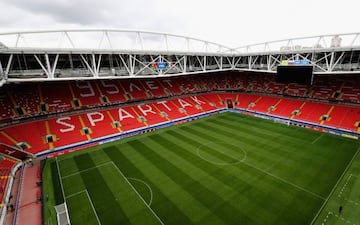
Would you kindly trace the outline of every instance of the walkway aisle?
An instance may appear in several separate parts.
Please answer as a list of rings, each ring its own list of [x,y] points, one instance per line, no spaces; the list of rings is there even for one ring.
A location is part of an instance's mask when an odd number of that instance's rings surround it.
[[[41,212],[41,202],[36,200],[41,196],[40,186],[36,185],[40,180],[40,162],[38,161],[32,166],[26,165],[24,172],[24,178],[21,193],[19,205],[18,217],[16,225],[30,224],[33,225],[42,225]],[[22,191],[26,189],[26,192]]]

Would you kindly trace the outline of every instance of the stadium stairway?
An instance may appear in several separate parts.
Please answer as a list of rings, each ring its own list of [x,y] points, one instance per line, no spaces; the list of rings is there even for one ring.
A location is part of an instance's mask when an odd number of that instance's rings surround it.
[[[69,86],[65,84],[67,83],[61,82],[57,83],[51,83],[44,85],[40,85],[40,90],[43,96],[43,102],[47,104],[48,108],[48,112],[66,112],[72,110],[73,108],[71,103],[73,99],[72,98],[71,93],[69,89]]]
[[[206,94],[208,95],[203,95],[203,98],[206,99],[209,104],[213,104],[218,107],[224,106],[222,98],[218,96],[220,95],[217,94]]]
[[[281,102],[280,101],[276,107],[276,110],[270,112],[270,114],[276,115],[284,117],[289,118],[292,116],[294,111],[300,109],[301,105],[305,102],[299,100],[295,100],[291,99],[283,98]]]
[[[275,106],[281,99],[274,97],[266,96],[262,96],[262,98],[256,101],[256,102],[255,106],[251,108],[253,110],[259,112],[267,113],[273,110],[272,109],[272,108],[276,109],[276,106]]]
[[[148,80],[141,80],[142,86],[144,86],[147,93],[150,93],[151,91],[152,97],[154,97],[159,98],[169,96],[169,92],[168,94],[165,90],[164,84],[163,86],[162,82],[159,82],[158,79],[150,79],[152,80],[146,79]]]
[[[292,96],[296,96],[303,97],[307,96],[307,90],[310,88],[306,85],[304,85],[291,83],[287,85],[287,90],[285,92],[286,95]]]
[[[95,85],[95,82],[85,81],[77,81],[75,82],[69,82],[69,88],[72,95],[72,99],[79,99],[80,103],[80,107],[84,106],[85,107],[89,106],[91,107],[98,106],[103,104],[103,99],[101,98],[102,94],[100,88],[99,90],[98,85]],[[77,109],[77,106],[75,102],[73,102],[73,107]]]
[[[300,114],[295,116],[294,119],[296,119],[310,122],[318,124],[322,121],[321,118],[323,115],[327,115],[326,114],[331,107],[330,105],[322,103],[312,102],[305,102],[307,103],[303,105],[300,111]]]
[[[124,90],[120,84],[120,82],[116,80],[103,80],[99,82],[93,82],[96,84],[99,91],[102,95],[104,99],[105,96],[109,104],[125,103],[127,100],[124,94],[125,94],[126,91]],[[106,103],[103,99],[103,104],[107,104]]]
[[[237,96],[238,101],[238,105],[235,107],[240,108],[247,109],[251,109],[251,107],[249,107],[251,103],[255,103],[256,101],[259,97],[258,95],[248,94],[238,94],[238,98]]]
[[[121,82],[121,86],[122,86],[125,92],[125,94],[127,93],[131,95],[132,97],[131,101],[132,100],[142,100],[146,99],[150,97],[146,92],[146,89],[142,83],[143,82],[137,81],[136,79],[134,80],[124,80]]]
[[[354,121],[360,120],[360,108],[357,108],[345,106],[338,106],[338,105],[334,107],[332,111],[329,115],[329,120],[325,121],[324,120],[324,125],[332,126],[350,130],[357,131],[356,121],[355,124]]]

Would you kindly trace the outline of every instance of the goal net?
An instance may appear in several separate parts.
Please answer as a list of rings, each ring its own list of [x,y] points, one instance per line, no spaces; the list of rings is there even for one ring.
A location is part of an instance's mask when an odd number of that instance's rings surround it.
[[[58,225],[71,225],[70,222],[69,216],[66,203],[65,201],[64,203],[59,205],[55,206],[55,208],[57,215],[57,219]]]

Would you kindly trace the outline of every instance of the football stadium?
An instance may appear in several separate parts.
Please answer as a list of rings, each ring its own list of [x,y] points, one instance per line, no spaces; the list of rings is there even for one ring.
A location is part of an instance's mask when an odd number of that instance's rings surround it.
[[[352,33],[295,38],[233,48],[201,39],[167,33],[133,30],[105,29],[70,29],[66,30],[41,30],[0,33],[0,200],[0,225],[117,225],[121,224],[142,225],[148,224],[265,225],[360,225],[360,33]]]

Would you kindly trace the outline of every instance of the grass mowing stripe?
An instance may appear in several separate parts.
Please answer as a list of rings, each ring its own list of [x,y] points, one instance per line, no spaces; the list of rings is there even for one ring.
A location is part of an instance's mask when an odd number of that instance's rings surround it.
[[[156,184],[144,174],[126,157],[122,151],[113,146],[114,147],[108,147],[103,150],[113,161],[118,168],[123,172],[125,176],[129,177],[133,177],[140,178],[150,185],[153,191],[155,198],[153,199],[152,208],[160,215],[172,215],[170,216],[163,216],[162,219],[165,224],[193,224],[193,222],[179,209],[177,205],[172,202],[167,196],[165,196],[164,192],[159,189]]]
[[[63,192],[61,188],[61,185],[59,176],[58,167],[55,160],[50,162],[51,174],[53,183],[54,193],[55,205],[58,205],[64,203],[64,197]]]
[[[199,170],[201,170],[210,177],[222,183],[226,186],[230,187],[238,193],[232,197],[232,201],[235,201],[239,204],[248,206],[240,209],[242,214],[248,214],[247,208],[248,209],[253,207],[264,206],[268,205],[262,201],[266,195],[272,204],[266,209],[262,210],[262,215],[258,215],[257,219],[271,210],[274,211],[270,217],[275,214],[277,207],[279,212],[280,211],[285,202],[280,203],[279,198],[275,198],[275,195],[270,195],[266,192],[264,192],[266,185],[263,185],[264,189],[259,189],[253,185],[254,179],[260,179],[260,177],[252,175],[253,176],[246,176],[247,179],[239,179],[245,177],[245,173],[239,173],[240,171],[233,174],[229,172],[229,167],[220,167],[209,164],[192,153],[184,147],[185,143],[180,143],[176,147],[166,138],[165,138],[170,131],[159,135],[154,135],[150,138],[159,145],[163,147],[165,150],[158,153],[174,162],[181,161],[170,156],[173,153],[192,164],[190,165],[183,165],[191,174],[194,170],[193,167],[195,167]],[[188,143],[187,137],[177,136],[181,140]],[[154,151],[159,151],[158,147],[154,146]],[[170,151],[166,152],[169,146],[172,146]],[[219,190],[223,189],[223,185],[219,185]],[[246,191],[248,195],[239,194]],[[211,182],[215,185],[216,185],[216,182]],[[265,182],[263,180],[259,182]]]
[[[73,173],[62,177],[62,179],[65,179],[79,174],[82,173],[93,170],[94,169],[107,165],[112,164],[111,160],[110,162],[103,163],[96,165],[93,167],[78,171],[79,172],[75,172]]]
[[[301,210],[301,208],[295,207],[294,209],[293,205],[289,205],[289,207],[283,208],[278,208],[276,203],[285,200],[297,196],[299,197],[295,199],[301,203],[305,199],[309,198],[314,199],[314,197],[295,188],[293,188],[293,193],[287,189],[288,185],[281,182],[274,183],[274,178],[268,177],[263,177],[255,174],[248,170],[243,170],[247,173],[241,173],[240,169],[240,177],[244,177],[245,174],[249,173],[250,175],[246,181],[253,184],[250,190],[257,189],[259,186],[263,188],[252,196],[248,190],[246,196],[251,197],[253,202],[257,202],[257,207],[262,208],[262,212],[268,211],[272,211],[273,215],[277,215],[277,212],[282,211],[289,211],[290,216],[295,211]],[[173,137],[177,138],[183,141],[183,145],[187,145],[185,143],[197,142],[193,140],[188,137],[171,130],[171,131],[165,133],[170,134],[173,133]],[[286,206],[290,203],[282,202],[282,207]],[[241,187],[239,187],[239,192],[245,191]],[[258,177],[262,180],[254,180],[254,177]],[[295,218],[299,221],[299,224],[302,224],[302,220],[299,220],[299,218]],[[258,174],[263,175],[265,174],[256,170]],[[271,183],[267,184],[266,181],[271,180]],[[261,223],[268,223],[266,220]],[[172,147],[173,151],[175,151],[175,147]],[[300,215],[301,211],[296,214]],[[247,206],[251,207],[251,203]],[[272,205],[267,205],[268,202]],[[292,218],[288,220],[295,220]],[[184,152],[181,149],[180,152]],[[260,217],[258,215],[256,218]],[[281,196],[281,198],[278,197]]]
[[[307,177],[316,176],[317,178],[315,182],[329,183],[329,187],[332,187],[335,180],[331,183],[332,175],[328,173],[324,174],[317,174],[321,171],[328,170],[334,171],[340,169],[338,177],[344,169],[338,168],[339,166],[334,163],[323,163],[327,161],[335,162],[341,160],[342,157],[346,157],[349,159],[346,162],[350,161],[351,157],[351,153],[346,153],[351,151],[353,143],[347,139],[342,140],[340,145],[338,144],[339,140],[335,139],[334,145],[341,147],[341,145],[347,144],[348,145],[342,148],[341,152],[341,156],[339,159],[339,153],[335,151],[330,151],[328,150],[332,143],[326,143],[329,142],[333,142],[333,136],[326,135],[323,133],[319,136],[323,136],[324,143],[319,143],[319,145],[314,146],[310,143],[301,146],[297,142],[297,148],[301,148],[301,151],[296,150],[291,152],[291,154],[287,154],[286,165],[288,168],[293,167],[297,168],[301,168],[301,173],[295,173]],[[312,188],[313,192],[318,193],[323,193],[322,196],[327,196],[330,191],[328,187],[327,190],[318,189],[319,185],[315,185],[316,191]],[[287,170],[283,168],[284,164],[282,162],[281,166],[275,169],[281,172]],[[260,149],[256,152],[260,152],[263,156],[268,154]],[[204,125],[204,130],[209,129],[208,124],[212,123],[208,123]],[[301,165],[309,164],[307,163],[311,161],[311,166],[303,167]],[[314,171],[313,166],[323,169]],[[217,131],[225,128],[224,127],[216,127]],[[285,144],[286,148],[289,148],[289,144]],[[316,152],[317,157],[313,156]],[[306,187],[306,184],[302,185]],[[275,143],[271,143],[272,145]],[[305,179],[302,180],[306,181]]]
[[[292,165],[298,160],[298,155],[294,154],[290,149],[286,148],[282,148],[280,143],[274,141],[276,140],[266,140],[267,144],[266,145],[259,141],[255,143],[246,137],[244,136],[249,134],[242,133],[238,133],[238,129],[231,127],[227,124],[217,123],[213,123],[213,121],[209,121],[209,123],[205,124],[199,124],[199,128],[206,130],[212,129],[213,130],[217,130],[220,135],[224,134],[224,139],[231,141],[235,144],[243,146],[247,149],[251,149],[255,146],[253,145],[257,145],[261,148],[257,148],[256,151],[250,151],[247,153],[251,156],[249,160],[257,159],[256,160],[261,162],[264,161],[265,163],[260,167],[264,167],[267,172],[274,167],[282,162],[287,161],[287,163]],[[234,140],[233,138],[228,138],[231,137],[239,137]],[[262,159],[266,157],[266,161]],[[264,149],[259,145],[264,146]],[[259,164],[259,162],[256,163]]]
[[[151,139],[160,145],[165,149],[171,147],[173,153],[180,157],[189,162],[194,166],[203,171],[209,175],[214,177],[218,180],[229,186],[235,182],[233,181],[241,181],[245,186],[250,184],[244,182],[251,180],[255,177],[247,177],[246,181],[245,179],[240,179],[239,174],[241,171],[234,167],[223,167],[212,164],[200,158],[194,151],[201,143],[194,140],[186,136],[172,130],[160,135],[152,136]],[[178,144],[176,146],[173,142],[169,141],[169,138],[175,139]],[[164,137],[170,136],[168,139]],[[185,146],[192,146],[190,148]]]
[[[299,146],[297,144],[297,148],[291,147],[287,143],[286,145],[273,142],[276,140],[270,140],[266,149],[261,149],[261,148],[256,151],[250,151],[249,154],[250,156],[248,162],[255,163],[257,167],[267,171],[273,168],[277,163],[283,172],[284,166],[292,170],[299,168],[299,163],[304,163],[311,158],[312,164],[319,164],[324,160],[314,160],[315,157],[309,154],[298,154],[298,150]],[[216,126],[214,127],[207,124],[200,124],[195,128],[198,132],[205,133],[209,133],[208,130],[217,130],[218,136],[222,134],[221,140],[226,139],[232,134],[224,129],[226,128]],[[301,173],[297,173],[300,177],[291,177],[291,179],[304,177],[305,176],[312,177],[314,170],[310,167],[301,169]],[[239,138],[240,141],[235,140],[232,142],[243,145],[244,138],[240,137]],[[255,158],[256,162],[253,162]],[[237,136],[238,134],[234,135]],[[286,146],[286,148],[283,147]],[[263,159],[266,158],[266,160]]]
[[[93,203],[96,209],[101,222],[106,225],[125,224],[130,224],[129,218],[125,214],[116,201],[114,195],[106,184],[104,178],[97,169],[93,169],[90,173],[84,173],[80,174],[86,187],[88,191],[92,197]],[[80,171],[86,169],[95,167],[95,165],[89,154],[84,154],[74,157],[74,159]],[[117,212],[116,216],[113,215],[113,211]],[[109,207],[113,210],[108,210]]]
[[[64,186],[64,190],[66,198],[68,198],[69,195],[74,195],[72,194],[77,193],[85,190],[86,188],[85,184],[84,184],[80,174],[78,174],[71,177],[62,180]]]
[[[67,196],[66,195],[66,199],[68,199],[83,193],[85,193],[86,190],[82,190],[77,192],[76,192]]]
[[[181,179],[179,171],[164,171],[170,168],[164,168],[164,162],[159,160],[158,158],[154,158],[150,159],[148,156],[143,154],[145,149],[140,149],[138,145],[135,142],[131,141],[133,147],[132,151],[136,155],[138,155],[133,162],[137,165],[142,164],[141,169],[147,176],[151,176],[153,181],[157,182],[158,187],[165,193],[167,191],[166,195],[180,206],[182,211],[191,218],[192,221],[197,224],[206,217],[210,217],[209,219],[215,224],[229,224],[226,223],[209,209],[209,206],[198,200],[195,194],[200,194],[192,179]],[[165,185],[169,188],[165,189],[159,186],[159,181],[161,181],[160,185],[167,184]],[[182,181],[182,185],[179,184],[179,179],[183,180]],[[153,174],[158,174],[161,176],[153,176]],[[211,204],[218,204],[216,201]],[[146,155],[150,152],[146,151]],[[184,186],[188,187],[185,190]]]
[[[87,195],[86,190],[82,190],[82,191],[75,194],[67,197],[67,206],[69,211],[69,215],[71,219],[71,224],[74,225],[80,225],[84,224],[89,225],[100,225],[101,223],[98,218],[95,210],[92,206],[91,200]]]
[[[223,134],[219,129],[216,133],[214,132],[208,130],[210,129],[199,130],[199,127],[189,126],[182,130],[188,134],[189,136],[193,135],[204,141],[208,140],[212,140],[214,142],[222,142],[228,140],[230,134],[232,133],[227,133]],[[250,155],[254,156],[247,159],[250,160],[250,161],[256,159],[256,163],[261,164],[265,167],[267,167],[270,161],[271,162],[278,158],[276,157],[269,157],[269,155],[275,155],[277,151],[268,152],[264,151],[268,154],[261,154],[255,151],[247,151],[247,155]],[[233,143],[236,142],[242,145],[243,145],[243,140],[239,142],[236,141],[232,141]],[[215,151],[217,150],[215,149],[211,149]],[[247,148],[249,147],[248,145]]]
[[[89,200],[91,207],[96,217],[98,224],[101,225],[100,219],[99,218],[97,214],[91,198],[87,190],[85,190],[86,195]]]
[[[242,124],[239,125],[233,122],[229,123],[224,123],[220,121],[209,121],[209,124],[199,124],[199,126],[204,128],[209,129],[208,125],[210,124],[216,127],[216,130],[220,130],[228,135],[233,135],[237,136],[241,140],[249,141],[250,143],[254,143],[260,147],[263,143],[265,147],[275,146],[278,151],[282,151],[287,153],[292,151],[286,149],[291,149],[298,147],[299,144],[295,141],[289,141],[288,137],[281,135],[278,133],[271,130],[267,131],[268,138],[265,139],[263,135],[261,135],[265,132],[258,133],[252,131],[249,135],[249,126]],[[296,152],[298,153],[302,153],[305,155],[308,153],[301,151]],[[257,126],[262,128],[264,131],[266,128],[259,125]],[[285,149],[281,148],[285,145],[288,147]],[[265,150],[260,153],[266,152]],[[261,137],[260,141],[258,137]],[[275,134],[277,135],[270,135]],[[258,149],[261,150],[263,149]]]
[[[254,168],[266,174],[275,178],[292,186],[298,189],[306,192],[314,196],[323,200],[326,198],[309,190],[291,182],[279,177],[268,172],[253,165],[245,161],[244,164]],[[187,131],[188,130],[193,132],[193,134],[203,137],[209,137],[209,135],[205,133],[202,133],[197,131],[191,127],[187,127]],[[221,139],[218,139],[214,137],[211,138],[221,141]]]
[[[261,160],[266,156],[266,164],[274,158],[274,155],[276,159],[280,158],[284,158],[284,156],[292,151],[281,149],[281,144],[272,142],[275,140],[268,139],[270,140],[265,139],[264,141],[258,141],[260,140],[255,141],[254,136],[249,137],[247,133],[237,133],[236,129],[232,130],[235,132],[228,131],[232,129],[227,126],[220,126],[212,124],[211,125],[207,124],[198,124],[198,127],[193,127],[197,132],[206,133],[210,133],[209,130],[216,130],[216,136],[222,135],[221,140],[230,141],[239,145],[246,146],[246,148],[253,149],[254,145],[258,147],[262,146],[266,146],[266,148],[257,148],[256,151],[249,151],[249,153]],[[234,141],[234,137],[238,137]],[[277,153],[280,151],[282,154]],[[221,139],[216,139],[219,140]]]
[[[285,125],[281,124],[277,124],[271,121],[257,118],[253,118],[250,120],[241,120],[241,125],[247,127],[251,128],[252,132],[263,132],[262,130],[257,128],[260,127],[265,128],[279,134],[284,137],[291,139],[294,142],[301,142],[306,143],[310,142],[314,138],[318,136],[317,132],[303,129],[301,133],[305,132],[307,134],[305,135],[299,135],[298,128],[298,127],[287,126],[285,130]],[[220,117],[218,121],[223,121],[231,125],[234,124],[234,121],[238,121],[241,119],[238,119],[244,117],[243,115],[239,115],[235,113],[230,113],[223,116],[225,117]]]
[[[337,186],[344,176],[346,172],[347,172],[353,161],[359,153],[360,147],[359,147],[351,160],[348,164],[343,172],[332,189],[322,206],[321,206],[319,210],[312,221],[310,225],[314,224],[319,215],[325,206],[331,196],[335,190]]]
[[[55,160],[55,161],[57,169],[57,174],[58,172],[57,177],[58,181],[59,180],[61,192],[62,194],[62,202],[63,200],[62,204],[65,200],[65,196],[64,189],[61,177],[61,173],[57,159],[56,157]]]
[[[259,168],[258,168],[255,166],[246,162],[244,162],[245,165],[249,165],[248,166],[260,171],[279,180],[296,188],[303,191],[316,197],[320,199],[325,200],[325,197],[319,195],[311,191],[297,185],[284,179],[270,173]]]
[[[103,178],[107,186],[113,195],[113,197],[120,206],[129,220],[130,224],[163,224],[159,217],[155,214],[130,183],[123,175],[119,169],[112,162],[106,165],[108,166],[103,165],[99,171]],[[95,153],[97,154],[92,154],[90,157],[95,160],[99,157],[103,158],[102,162],[106,159],[109,160],[108,156],[101,151]],[[86,171],[86,175],[87,174],[93,173],[94,170]]]
[[[239,137],[239,140],[245,141],[249,143],[256,144],[254,145],[259,146],[263,145],[267,147],[263,149],[267,151],[261,151],[262,148],[256,150],[262,152],[260,154],[269,153],[273,152],[266,149],[270,147],[278,149],[276,151],[282,151],[286,153],[293,152],[288,150],[288,149],[292,150],[298,148],[299,144],[297,140],[292,140],[287,136],[277,132],[269,129],[269,131],[265,132],[263,131],[267,128],[260,125],[256,125],[262,128],[263,132],[260,133],[256,131],[252,130],[251,135],[249,133],[249,129],[256,129],[253,127],[249,128],[247,125],[241,124],[240,126],[236,123],[234,121],[226,123],[217,120],[215,121],[209,121],[209,123],[213,125],[216,124],[216,129],[221,130],[228,135],[235,136]],[[296,154],[304,155],[308,155],[308,151],[296,151]],[[200,127],[209,128],[207,124],[201,123],[203,124],[199,124]],[[286,144],[287,148],[281,148]],[[309,142],[304,142],[305,145]],[[256,130],[260,130],[257,127]],[[260,141],[258,137],[261,137]],[[314,154],[311,155],[314,157]]]
[[[317,193],[314,193],[314,191],[311,191],[295,183],[280,177],[268,172],[263,169],[262,169],[257,166],[253,168],[260,170],[259,171],[265,172],[269,175],[271,175],[279,180],[283,182],[285,182],[292,186],[304,191],[317,197],[323,199],[325,199],[326,198]],[[200,136],[204,138],[208,138],[209,136],[208,132],[206,132],[207,129],[204,128],[203,131],[199,131],[199,129],[195,129],[194,127],[186,127],[186,129],[190,134],[190,132],[194,135]],[[310,168],[306,174],[306,170],[302,170],[303,174],[302,172],[301,176],[308,174],[306,175],[311,176],[313,172],[314,171]],[[251,163],[245,162],[245,164],[249,166],[253,166],[253,163]],[[215,137],[214,137],[212,138],[218,141],[219,141],[223,140]],[[300,176],[299,179],[301,178]]]
[[[156,218],[160,223],[161,224],[165,224],[162,221],[158,216],[150,207],[148,203],[147,204],[141,195],[140,195],[134,187],[124,175],[118,167],[113,163],[112,164],[121,175],[126,181],[133,190],[143,202],[146,206]],[[151,192],[151,189],[150,190]],[[151,200],[152,202],[152,199]]]
[[[129,143],[133,148],[138,150],[138,152],[151,161],[155,162],[161,159],[162,164],[156,163],[154,164],[157,168],[161,170],[170,177],[171,177],[174,182],[185,190],[196,199],[204,205],[208,207],[212,213],[216,215],[223,220],[226,224],[231,224],[235,221],[240,221],[243,223],[250,223],[252,219],[244,215],[238,214],[239,210],[235,207],[228,201],[225,201],[223,197],[212,191],[198,181],[194,179],[189,175],[185,173],[175,166],[165,158],[158,154],[153,154],[154,152],[149,148],[138,140],[134,140]],[[184,181],[190,182],[190,185],[184,185]],[[221,208],[215,207],[215,206],[221,203]]]
[[[327,134],[320,134],[316,132],[291,127],[233,113],[224,113],[143,135],[99,146],[86,151],[96,164],[107,163],[111,158],[124,175],[145,181],[153,191],[154,202],[151,206],[167,224],[226,224],[208,208],[222,209],[222,202],[218,203],[211,195],[207,194],[208,202],[214,202],[215,205],[207,206],[193,196],[198,195],[197,184],[190,189],[194,179],[222,199],[235,207],[237,214],[249,216],[252,220],[234,221],[229,224],[240,224],[295,225],[310,224],[320,210],[316,223],[321,224],[328,211],[336,212],[338,204],[345,204],[342,199],[330,202],[320,211],[324,201],[264,173],[243,163],[227,166],[214,165],[199,158],[196,152],[199,147],[203,155],[210,157],[205,151],[219,152],[211,155],[211,159],[228,160],[230,156],[237,158],[243,155],[242,148],[248,152],[247,163],[307,189],[322,196],[331,196],[332,189],[358,149],[358,142]],[[125,192],[119,186],[119,180],[125,184],[124,178],[117,172],[114,166],[109,164],[96,169],[104,179],[105,183],[113,194],[129,200],[123,205],[116,201],[127,216],[130,224],[145,224],[146,218],[143,214],[149,211],[135,211],[126,209],[137,207],[132,200],[140,201],[128,184],[126,185],[130,192]],[[71,195],[85,189],[82,176],[78,173],[78,167],[73,159],[62,162],[58,169],[62,176],[74,175],[63,180],[65,195]],[[80,214],[79,208],[89,212],[78,217],[83,223],[73,223],[73,225],[82,224],[98,224],[85,194],[80,193],[67,200],[73,200],[68,206],[72,213]],[[344,205],[346,209],[342,216],[351,221],[357,221],[356,217],[350,217],[354,210],[350,205]],[[135,188],[144,196],[149,195],[149,189],[134,181]],[[102,151],[96,150],[109,147],[122,157],[110,157]],[[131,146],[132,140],[138,140],[152,151]],[[60,158],[67,159],[84,153],[80,151]],[[49,190],[51,203],[47,207],[52,208],[54,200],[53,190]],[[175,168],[190,176],[193,180],[185,179]],[[328,223],[342,222],[333,216]],[[117,210],[106,207],[114,215],[118,214]],[[139,219],[135,220],[127,213],[131,212]],[[93,174],[92,169],[83,174]],[[89,217],[89,220],[83,220],[79,217]],[[178,214],[174,208],[184,214]],[[182,129],[187,126],[192,129]],[[204,197],[199,193],[199,199]],[[180,187],[178,180],[183,183]],[[206,149],[209,144],[211,149]],[[174,167],[169,167],[169,162]]]

